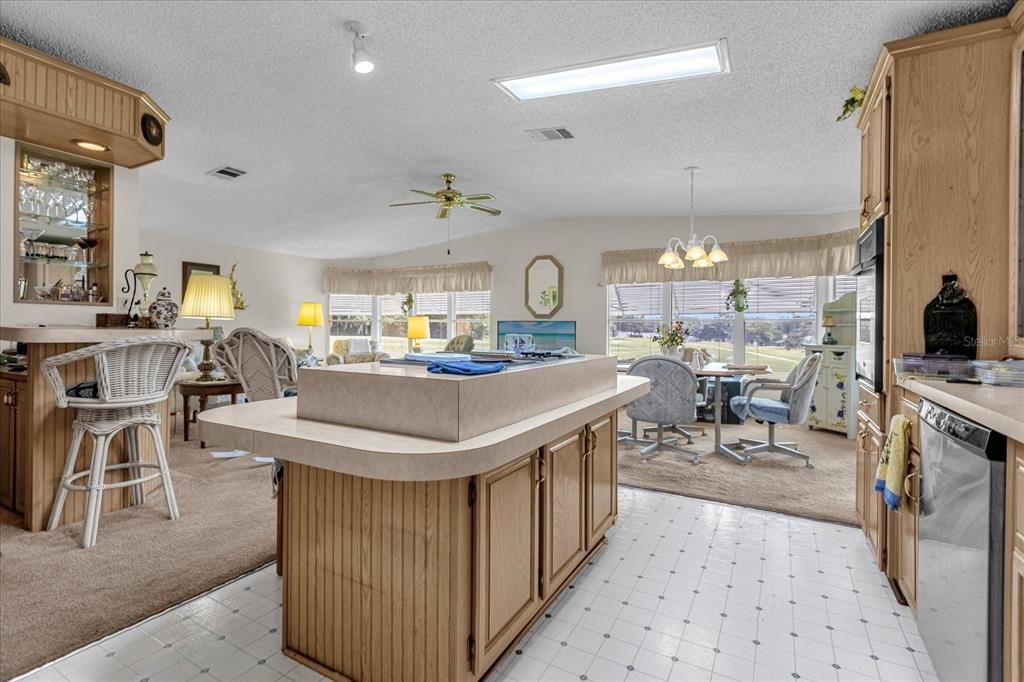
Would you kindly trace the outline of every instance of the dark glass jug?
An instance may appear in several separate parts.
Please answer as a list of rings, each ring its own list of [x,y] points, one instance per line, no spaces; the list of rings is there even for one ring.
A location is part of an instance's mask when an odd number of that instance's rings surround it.
[[[942,276],[942,286],[937,296],[925,306],[924,317],[925,353],[930,354],[943,354],[962,355],[972,360],[977,358],[977,316],[976,307],[958,281],[957,275],[951,274]]]

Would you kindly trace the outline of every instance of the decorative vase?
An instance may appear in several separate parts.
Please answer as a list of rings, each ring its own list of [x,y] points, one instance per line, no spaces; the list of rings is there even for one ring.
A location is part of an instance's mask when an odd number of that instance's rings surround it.
[[[167,329],[173,327],[178,317],[179,311],[179,305],[172,299],[171,294],[167,288],[163,287],[157,295],[155,299],[149,306],[148,310],[150,322],[154,328]]]
[[[942,286],[937,296],[926,305],[924,313],[924,330],[925,352],[929,354],[947,354],[962,355],[973,361],[977,356],[977,314],[975,305],[969,298],[967,292],[961,287],[955,274],[942,276]]]
[[[661,346],[661,353],[666,356],[677,359],[681,359],[682,353],[681,347],[677,346]]]

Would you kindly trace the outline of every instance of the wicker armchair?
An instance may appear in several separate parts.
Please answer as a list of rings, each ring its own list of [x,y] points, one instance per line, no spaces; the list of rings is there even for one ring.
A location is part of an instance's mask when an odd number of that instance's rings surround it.
[[[327,365],[348,364],[371,362],[375,362],[391,357],[388,353],[378,351],[360,352],[352,352],[351,349],[352,344],[350,339],[336,339],[332,345],[332,352],[326,356],[325,361]]]
[[[50,531],[58,526],[69,489],[87,492],[86,511],[81,543],[84,548],[94,547],[97,537],[102,495],[105,490],[129,487],[132,504],[142,504],[145,500],[144,483],[159,478],[162,482],[170,519],[175,520],[179,515],[160,429],[160,418],[157,405],[166,400],[173,387],[176,374],[188,351],[188,345],[183,341],[166,337],[139,337],[98,344],[48,358],[42,362],[42,372],[53,392],[57,406],[76,410],[69,450],[48,525]],[[67,388],[59,370],[61,366],[89,359],[94,359],[96,380]],[[107,465],[110,441],[120,430],[125,432],[127,462]],[[94,441],[90,469],[78,472],[73,471],[85,433],[91,433]],[[140,427],[150,433],[154,442],[157,464],[141,462],[138,431]],[[129,480],[105,483],[106,471],[128,469]],[[157,469],[158,473],[142,476],[141,469]],[[75,480],[88,476],[87,485],[74,484]]]
[[[291,347],[282,340],[273,338],[255,329],[249,328],[237,328],[213,346],[214,359],[228,377],[241,383],[243,391],[248,402],[279,398],[293,393],[297,382],[297,363],[295,354]]]

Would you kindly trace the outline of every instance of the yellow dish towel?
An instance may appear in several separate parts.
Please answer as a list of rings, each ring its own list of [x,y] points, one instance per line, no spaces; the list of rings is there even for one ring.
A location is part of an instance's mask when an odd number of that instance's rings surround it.
[[[911,422],[906,416],[898,414],[892,417],[888,434],[879,460],[874,487],[875,491],[882,492],[886,505],[893,510],[897,510],[901,504],[903,493],[903,485],[909,454],[909,437]]]

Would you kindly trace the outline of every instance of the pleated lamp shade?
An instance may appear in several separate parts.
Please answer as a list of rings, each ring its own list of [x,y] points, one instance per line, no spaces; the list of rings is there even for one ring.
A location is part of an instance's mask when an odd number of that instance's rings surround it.
[[[229,278],[220,275],[193,273],[189,278],[179,316],[189,318],[222,319],[234,319],[234,301]]]

